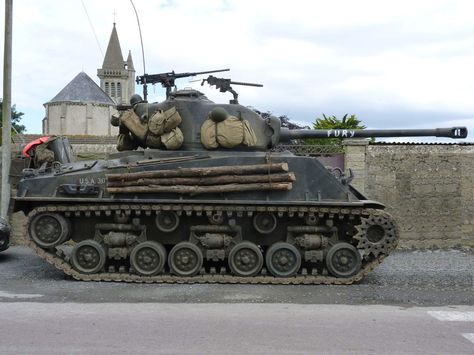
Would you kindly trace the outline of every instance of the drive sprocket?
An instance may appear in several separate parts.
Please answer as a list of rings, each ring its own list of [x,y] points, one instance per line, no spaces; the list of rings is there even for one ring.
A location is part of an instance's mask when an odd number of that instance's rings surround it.
[[[382,211],[378,211],[370,216],[361,218],[361,223],[356,226],[357,232],[354,237],[358,242],[357,248],[360,250],[364,259],[368,259],[372,255],[377,258],[380,254],[384,255],[388,255],[391,251],[395,249],[398,243],[399,233],[398,229],[392,217],[387,213]]]

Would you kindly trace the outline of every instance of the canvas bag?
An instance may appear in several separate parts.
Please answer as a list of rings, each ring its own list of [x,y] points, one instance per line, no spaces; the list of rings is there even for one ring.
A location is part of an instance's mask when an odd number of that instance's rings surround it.
[[[246,120],[240,121],[236,116],[230,116],[223,121],[217,123],[209,118],[205,120],[201,128],[201,142],[206,149],[214,149],[220,146],[227,148],[232,148],[240,144],[243,144],[250,147],[256,145],[256,136],[248,121]]]
[[[148,127],[149,131],[156,135],[160,136],[164,133],[167,133],[178,126],[183,121],[179,113],[174,106],[166,111],[159,111],[153,114],[151,118],[148,123]]]
[[[219,145],[226,148],[232,148],[242,143],[244,138],[243,124],[237,117],[233,116],[229,116],[224,120],[218,123],[216,129],[216,138]]]
[[[184,139],[184,137],[182,131],[177,127],[166,133],[165,133],[160,136],[162,144],[169,150],[174,150],[178,149],[182,146]]]
[[[132,109],[126,111],[120,116],[120,120],[121,124],[125,125],[136,137],[140,139],[140,141],[144,142],[147,134],[147,129],[146,125],[141,122],[140,119]]]

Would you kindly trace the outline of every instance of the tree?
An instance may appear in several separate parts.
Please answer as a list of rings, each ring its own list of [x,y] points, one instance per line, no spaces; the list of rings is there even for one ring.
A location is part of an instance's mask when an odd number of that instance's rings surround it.
[[[12,135],[18,134],[22,134],[26,131],[26,127],[24,125],[20,124],[21,119],[24,114],[23,112],[18,112],[16,109],[16,105],[12,105],[11,109]],[[3,99],[0,98],[0,132],[3,125]],[[0,143],[1,141],[1,133],[0,135]]]
[[[364,129],[367,127],[362,124],[360,120],[354,115],[350,115],[346,114],[340,120],[335,116],[327,116],[323,113],[323,118],[317,118],[313,125],[313,129],[323,129],[327,130],[332,129]],[[310,139],[306,139],[305,144],[322,145],[339,145],[343,142],[343,138],[331,138],[317,139],[314,138]]]

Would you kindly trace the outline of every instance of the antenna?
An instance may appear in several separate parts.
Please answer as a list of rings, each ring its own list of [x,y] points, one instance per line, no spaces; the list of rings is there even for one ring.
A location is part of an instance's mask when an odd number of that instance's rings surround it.
[[[104,58],[104,54],[101,47],[100,43],[96,34],[95,29],[92,22],[86,7],[83,0],[81,0],[82,5],[87,17],[89,24],[91,28],[97,44],[102,55],[102,58]],[[115,14],[114,16],[114,23],[115,21]]]
[[[145,78],[146,74],[145,59],[143,42],[140,24],[139,17],[137,11],[133,2],[133,0],[130,0],[131,3],[133,8],[136,15],[137,22],[139,31],[141,45],[142,53],[143,68],[144,76]],[[146,77],[143,84],[143,91],[144,99],[146,102],[147,98],[147,92]]]

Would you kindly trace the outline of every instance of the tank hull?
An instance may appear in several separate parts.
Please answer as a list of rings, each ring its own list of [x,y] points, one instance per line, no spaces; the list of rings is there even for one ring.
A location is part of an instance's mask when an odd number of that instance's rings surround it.
[[[146,150],[127,154],[121,153],[108,160],[65,164],[57,168],[41,172],[32,170],[18,185],[18,196],[14,198],[14,208],[27,213],[30,244],[38,254],[66,273],[78,279],[141,282],[168,282],[311,283],[349,283],[359,280],[395,248],[398,240],[398,228],[382,204],[367,199],[343,180],[335,176],[314,158],[295,156],[289,153],[277,153],[224,151],[208,152]]]

